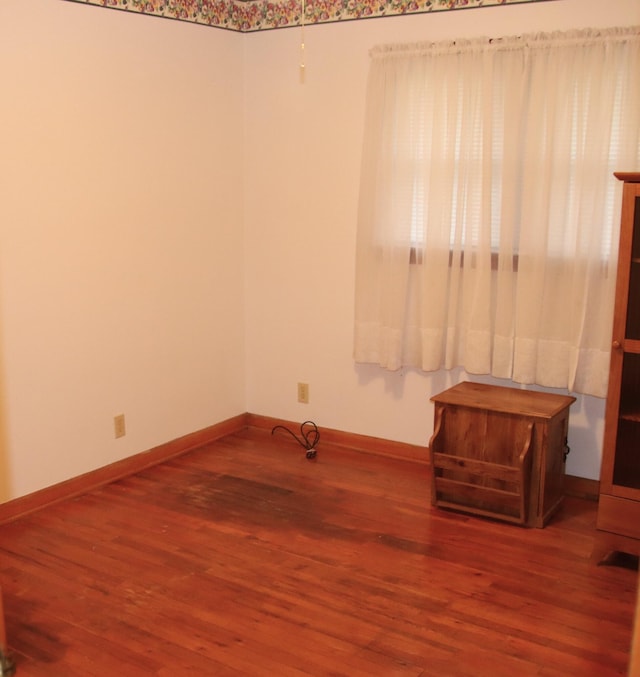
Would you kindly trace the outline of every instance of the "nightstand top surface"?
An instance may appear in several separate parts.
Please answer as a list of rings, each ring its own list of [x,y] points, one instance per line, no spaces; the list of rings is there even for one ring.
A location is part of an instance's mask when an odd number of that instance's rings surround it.
[[[488,410],[511,414],[540,418],[551,418],[561,412],[572,404],[576,398],[572,396],[477,383],[467,381],[458,384],[430,398],[434,403]]]

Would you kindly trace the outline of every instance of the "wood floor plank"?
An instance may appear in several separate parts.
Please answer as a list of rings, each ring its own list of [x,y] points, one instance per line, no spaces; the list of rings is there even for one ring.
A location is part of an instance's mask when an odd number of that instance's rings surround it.
[[[103,487],[0,526],[0,581],[3,590],[9,648],[17,659],[18,677],[58,674],[68,677],[203,675],[265,677],[343,676],[356,677],[568,677],[626,675],[638,573],[630,566],[598,566],[591,556],[595,535],[596,504],[571,498],[544,529],[529,529],[431,507],[429,469],[424,465],[321,444],[312,462],[293,440],[259,429],[247,429]]]

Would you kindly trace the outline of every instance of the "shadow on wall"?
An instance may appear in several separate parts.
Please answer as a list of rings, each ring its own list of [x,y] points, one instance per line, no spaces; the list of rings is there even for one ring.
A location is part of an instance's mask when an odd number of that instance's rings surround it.
[[[378,380],[382,380],[384,387],[384,391],[397,400],[401,400],[404,394],[405,380],[408,374],[417,374],[425,383],[425,396],[431,397],[455,385],[463,380],[474,380],[481,381],[491,378],[467,374],[463,368],[459,367],[447,370],[441,369],[437,371],[427,372],[415,367],[403,367],[395,371],[387,370],[375,364],[360,364],[356,363],[355,368],[359,385],[367,385]]]
[[[428,382],[428,389],[426,393],[430,396],[454,385],[461,379],[462,369],[447,370],[441,370],[434,372],[425,372],[413,367],[403,367],[395,371],[387,370],[375,364],[356,363],[354,368],[358,378],[359,385],[364,386],[382,380],[384,387],[384,391],[396,400],[402,400],[404,395],[405,381],[408,373],[415,373]]]

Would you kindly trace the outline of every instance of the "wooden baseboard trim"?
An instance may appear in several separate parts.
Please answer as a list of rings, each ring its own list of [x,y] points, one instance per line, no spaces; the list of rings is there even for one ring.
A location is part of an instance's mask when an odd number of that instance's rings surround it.
[[[364,435],[320,427],[321,442],[328,442],[335,445],[357,451],[407,460],[428,465],[429,459],[428,447],[392,441]],[[300,437],[300,423],[249,413],[247,417],[247,427],[272,430],[276,425],[283,425]]]
[[[581,498],[597,502],[599,498],[599,481],[574,476],[566,474],[564,487],[566,495],[578,498]]]
[[[271,430],[278,425],[282,425],[299,435],[300,424],[282,419],[248,413],[244,413],[133,456],[16,499],[0,504],[0,524],[8,522],[63,500],[77,496],[146,469],[203,446],[248,427]],[[320,428],[321,441],[360,452],[386,456],[428,465],[430,461],[428,446],[420,446],[326,428]],[[565,476],[565,494],[598,501],[599,487],[598,481],[571,476]]]
[[[329,429],[321,428],[321,441],[327,441],[333,444],[354,450],[408,460],[420,463],[430,464],[430,456],[428,447],[398,442],[352,433]],[[567,475],[565,475],[565,495],[597,501],[599,496],[599,481]],[[300,424],[286,420],[249,413],[247,417],[247,426],[271,431],[275,425],[283,425],[299,435]]]
[[[210,443],[247,427],[247,414],[242,414],[124,459],[16,499],[0,504],[0,524],[8,522],[63,500],[77,496],[136,473]]]

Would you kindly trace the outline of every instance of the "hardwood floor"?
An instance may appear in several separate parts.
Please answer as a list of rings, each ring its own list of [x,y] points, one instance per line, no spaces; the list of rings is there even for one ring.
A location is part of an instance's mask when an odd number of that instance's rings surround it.
[[[428,466],[343,449],[321,442],[316,460],[306,460],[304,450],[287,436],[249,429],[97,490],[0,526],[0,584],[3,590],[8,640],[20,677],[235,675],[280,677],[310,675],[449,677],[604,677],[627,674],[638,571],[624,566],[598,566],[592,559],[596,503],[571,498],[545,529],[530,529],[431,508]]]

